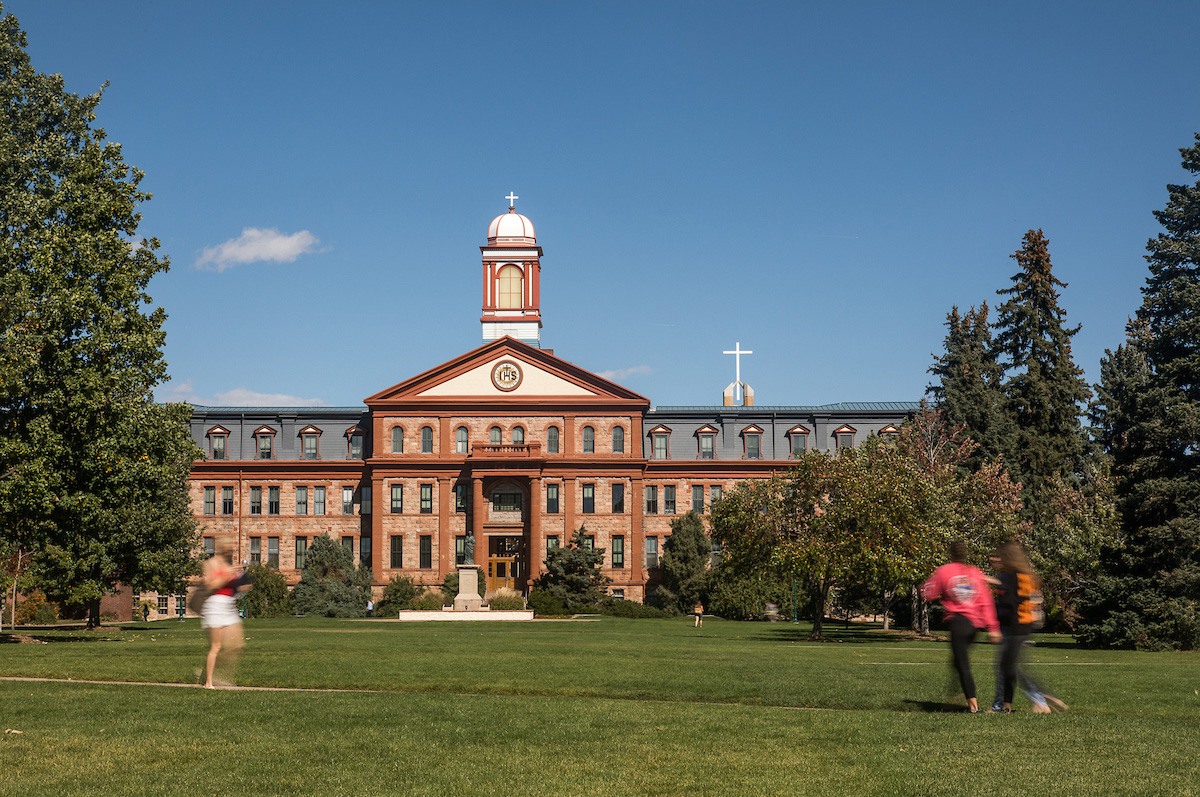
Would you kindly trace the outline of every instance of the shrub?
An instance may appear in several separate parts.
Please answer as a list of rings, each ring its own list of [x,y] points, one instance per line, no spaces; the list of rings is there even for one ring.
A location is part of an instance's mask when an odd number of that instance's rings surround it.
[[[292,595],[293,607],[296,613],[329,617],[352,618],[365,616],[366,601],[371,593],[371,572],[369,568],[358,568],[349,550],[326,535],[313,538],[309,547],[300,583],[294,589]]]
[[[57,620],[57,607],[52,603],[48,602],[44,593],[38,589],[34,589],[17,604],[16,620],[18,624],[30,624],[43,625],[53,623]]]
[[[526,602],[524,596],[520,593],[514,590],[506,589],[501,589],[496,592],[488,602],[488,604],[492,610],[501,611],[516,611],[525,610],[526,606]]]
[[[382,596],[375,608],[375,615],[380,616],[393,614],[408,608],[418,593],[418,588],[411,577],[405,576],[395,576],[385,588]]]
[[[530,593],[527,607],[539,616],[563,616],[571,614],[560,597],[548,591],[535,589]]]
[[[604,600],[600,607],[600,613],[607,616],[638,619],[653,618],[661,618],[675,616],[670,612],[637,602],[610,596]]]
[[[291,614],[291,596],[284,576],[275,568],[260,564],[248,566],[246,573],[253,579],[253,586],[247,593],[245,599],[246,618],[282,617]]]
[[[439,590],[427,590],[418,595],[411,600],[409,608],[418,611],[438,611],[444,606],[443,597]]]

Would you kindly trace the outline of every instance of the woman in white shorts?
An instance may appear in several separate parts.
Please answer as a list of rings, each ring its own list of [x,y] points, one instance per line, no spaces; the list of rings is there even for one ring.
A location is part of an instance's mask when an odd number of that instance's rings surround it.
[[[223,539],[218,542],[215,555],[204,562],[203,569],[204,584],[210,594],[204,604],[202,612],[202,627],[207,630],[210,646],[206,661],[204,688],[214,689],[214,673],[220,654],[224,651],[225,669],[231,672],[238,653],[243,645],[241,619],[236,608],[235,597],[238,587],[240,574],[235,570],[232,563],[233,547],[230,541]]]

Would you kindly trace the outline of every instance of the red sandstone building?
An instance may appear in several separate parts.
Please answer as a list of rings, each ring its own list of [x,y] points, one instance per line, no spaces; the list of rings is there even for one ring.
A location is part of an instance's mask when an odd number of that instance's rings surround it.
[[[331,534],[371,568],[378,589],[399,574],[433,586],[460,563],[467,534],[475,535],[475,562],[483,567],[488,592],[504,586],[525,591],[541,571],[547,549],[563,543],[581,525],[604,555],[612,593],[640,602],[652,597],[658,577],[658,556],[674,518],[694,509],[701,513],[739,481],[783,468],[794,453],[855,445],[871,433],[889,433],[917,409],[916,404],[887,402],[755,407],[750,389],[735,381],[721,405],[653,408],[646,398],[541,349],[540,283],[542,251],[529,220],[511,208],[491,223],[482,253],[482,347],[365,398],[364,406],[337,408],[194,407],[191,434],[206,454],[191,473],[191,497],[206,549],[221,535],[234,539],[242,561],[274,565],[293,583],[298,581],[309,541],[322,534]],[[159,597],[160,612],[173,611],[166,597]],[[746,390],[743,404],[732,398]]]

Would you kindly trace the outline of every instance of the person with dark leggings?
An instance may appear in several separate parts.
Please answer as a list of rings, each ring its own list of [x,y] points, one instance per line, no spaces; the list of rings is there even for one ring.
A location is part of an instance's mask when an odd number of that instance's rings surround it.
[[[950,633],[953,668],[957,673],[969,713],[978,713],[978,706],[974,679],[970,668],[969,647],[979,629],[987,629],[991,643],[999,642],[1001,637],[991,593],[984,575],[978,568],[967,564],[967,547],[963,541],[954,541],[950,547],[950,562],[938,568],[924,585],[922,593],[927,601],[939,600],[945,611],[945,624]]]
[[[1011,712],[1015,688],[1019,679],[1022,689],[1032,701],[1034,713],[1049,713],[1053,710],[1066,711],[1068,706],[1061,700],[1049,693],[1019,668],[1019,659],[1034,627],[1040,621],[1041,603],[1041,583],[1019,542],[1007,541],[998,548],[996,555],[996,568],[999,578],[995,600],[997,617],[1002,629],[1003,639],[998,665],[1000,685],[991,710],[1007,713]]]

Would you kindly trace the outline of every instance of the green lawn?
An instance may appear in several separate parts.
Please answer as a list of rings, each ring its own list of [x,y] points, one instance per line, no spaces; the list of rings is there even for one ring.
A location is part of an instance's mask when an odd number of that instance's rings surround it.
[[[1200,708],[1200,659],[1195,655],[1080,650],[1065,638],[1045,638],[1031,654],[1032,670],[1073,706],[1069,715],[1034,716],[1020,697],[1014,715],[968,715],[941,709],[953,703],[946,645],[885,635],[873,628],[831,629],[843,644],[803,642],[807,626],[707,621],[699,632],[686,620],[602,620],[598,622],[404,624],[295,618],[247,623],[247,649],[238,672],[239,685],[328,691],[209,691],[182,687],[0,680],[0,721],[7,730],[0,747],[0,794],[416,794],[445,795],[1106,794],[1200,794],[1196,723]],[[90,631],[35,632],[50,644],[0,644],[0,676],[192,684],[206,647],[196,622],[164,621]],[[991,648],[975,647],[980,703],[991,702]]]

